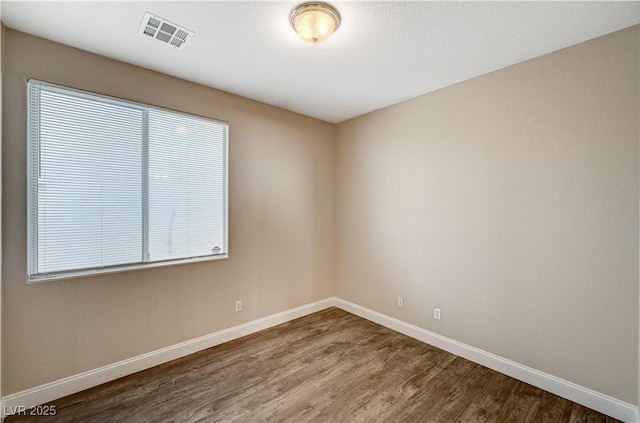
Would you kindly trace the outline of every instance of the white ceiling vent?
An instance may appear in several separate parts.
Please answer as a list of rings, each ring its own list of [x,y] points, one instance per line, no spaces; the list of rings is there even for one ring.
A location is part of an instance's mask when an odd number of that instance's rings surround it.
[[[138,32],[143,35],[151,37],[180,49],[189,41],[194,34],[194,32],[179,26],[153,14],[146,12]]]

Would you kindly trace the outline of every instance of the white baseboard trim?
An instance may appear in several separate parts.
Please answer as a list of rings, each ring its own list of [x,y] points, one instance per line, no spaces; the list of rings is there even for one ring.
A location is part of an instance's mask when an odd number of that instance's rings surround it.
[[[454,340],[342,299],[332,297],[275,314],[135,357],[9,395],[1,398],[0,405],[3,419],[6,411],[17,410],[19,406],[29,407],[39,405],[152,367],[277,325],[334,306],[388,328],[462,357],[608,415],[624,422],[635,423],[639,422],[638,407],[576,384]]]
[[[6,396],[2,398],[2,417],[21,406],[27,408],[48,402],[152,367],[257,332],[330,307],[335,305],[335,297],[322,300],[278,313],[246,323],[144,354],[95,369],[48,383],[23,391]]]
[[[502,373],[585,406],[622,421],[630,423],[638,423],[638,407],[601,393],[501,357],[413,325],[336,297],[335,306],[356,315],[406,335]]]

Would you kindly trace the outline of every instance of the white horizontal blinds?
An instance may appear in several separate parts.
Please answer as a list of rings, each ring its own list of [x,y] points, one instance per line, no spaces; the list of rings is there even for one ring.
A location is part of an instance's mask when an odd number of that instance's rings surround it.
[[[226,215],[225,196],[226,124],[155,109],[149,109],[149,159],[148,244],[149,260],[154,261],[203,256],[226,253]]]
[[[29,85],[29,165],[29,276],[34,280],[80,273],[98,273],[129,265],[227,254],[226,175],[227,124],[102,97],[30,81]]]
[[[28,217],[27,221],[28,235],[28,271],[29,275],[38,273],[38,244],[37,239],[38,217],[38,182],[40,173],[39,164],[39,132],[40,90],[29,81],[28,88],[28,108],[27,112],[28,118],[28,140],[27,144],[28,178]]]
[[[140,262],[142,257],[142,110],[126,104],[30,82],[31,95],[40,92],[40,103],[31,102],[30,107],[39,107],[39,111],[31,110],[31,114],[40,113],[38,154],[31,154],[31,160],[39,160],[38,178],[31,181],[37,185],[37,231],[32,230],[32,237],[36,237],[37,253],[37,273],[43,273],[94,268]],[[38,163],[31,163],[31,169],[38,169]]]

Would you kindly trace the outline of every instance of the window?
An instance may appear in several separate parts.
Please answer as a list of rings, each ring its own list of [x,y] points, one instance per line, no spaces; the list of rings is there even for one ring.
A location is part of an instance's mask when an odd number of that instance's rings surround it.
[[[28,169],[29,180],[28,257],[29,280],[33,281],[115,271],[126,269],[227,257],[227,139],[228,127],[226,123],[68,89],[31,80],[28,84]]]

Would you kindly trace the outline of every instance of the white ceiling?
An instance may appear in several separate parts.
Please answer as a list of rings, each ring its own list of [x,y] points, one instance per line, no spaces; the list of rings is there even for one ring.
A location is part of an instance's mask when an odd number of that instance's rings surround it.
[[[4,0],[1,6],[2,20],[6,26],[88,51],[172,75],[330,122],[337,123],[446,86],[636,24],[640,22],[640,2],[353,2],[331,1],[342,15],[342,26],[326,43],[314,46],[304,44],[291,29],[287,17],[298,2],[176,2],[172,1],[114,2],[17,2]],[[138,34],[138,29],[146,10],[196,32],[187,46],[180,50]]]

